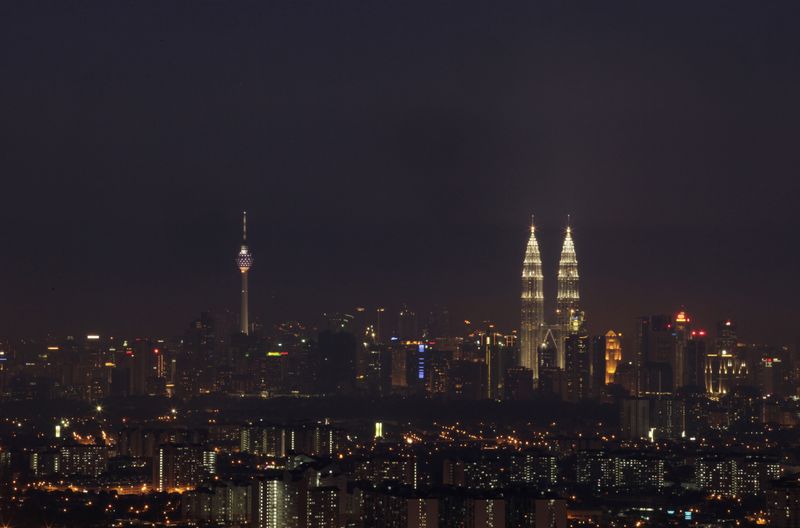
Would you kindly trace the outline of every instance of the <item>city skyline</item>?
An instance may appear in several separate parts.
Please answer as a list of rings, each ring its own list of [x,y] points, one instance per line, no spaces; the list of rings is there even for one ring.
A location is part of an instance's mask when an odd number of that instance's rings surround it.
[[[800,160],[800,2],[698,1],[360,2],[105,0],[101,2],[0,2],[0,381],[0,528],[682,528],[800,528],[800,251],[797,206]]]
[[[584,9],[575,5],[514,5],[501,12],[468,0],[455,9],[425,5],[426,20],[417,18],[419,4],[341,7],[336,16],[310,5],[288,10],[253,5],[229,10],[217,5],[196,6],[187,18],[177,6],[159,5],[160,18],[174,22],[158,28],[144,6],[114,4],[79,15],[65,5],[50,6],[46,13],[19,3],[0,22],[6,50],[0,96],[12,103],[0,127],[5,142],[0,271],[2,333],[36,334],[88,325],[136,333],[169,331],[199,309],[236,309],[227,257],[240,211],[250,210],[254,246],[269,249],[251,283],[251,311],[270,321],[351,306],[409,303],[421,307],[443,303],[471,318],[493,318],[506,327],[517,324],[518,280],[506,271],[519,267],[521,239],[531,210],[553,227],[569,211],[581,242],[584,292],[593,327],[624,327],[638,315],[683,305],[704,320],[735,316],[751,339],[794,341],[798,281],[788,281],[800,263],[800,249],[792,242],[798,224],[793,205],[798,159],[791,142],[798,119],[795,20],[798,7],[789,4],[754,10],[750,1],[727,2],[724,11],[713,5],[613,5]]]
[[[514,300],[496,297],[491,300],[501,307],[492,311],[483,310],[484,317],[475,317],[480,311],[458,313],[461,306],[442,300],[415,303],[406,297],[388,294],[386,299],[372,298],[370,303],[361,302],[357,299],[347,305],[339,301],[334,300],[328,304],[318,304],[318,310],[300,310],[284,316],[278,305],[269,305],[276,298],[263,288],[263,281],[255,298],[255,303],[260,309],[255,316],[260,324],[270,326],[294,319],[310,321],[318,321],[326,312],[337,311],[344,313],[355,311],[360,306],[372,311],[379,308],[399,312],[407,304],[422,313],[446,306],[457,317],[492,322],[509,331],[521,331],[522,327],[518,309],[514,312]],[[670,305],[656,302],[641,305],[650,307],[626,315],[614,314],[610,316],[608,310],[600,309],[595,317],[588,318],[588,325],[597,333],[612,330],[628,334],[635,326],[637,318],[644,313],[676,313],[683,310],[690,311],[710,329],[717,321],[732,318],[743,321],[744,336],[756,334],[748,340],[755,342],[778,342],[793,343],[795,338],[789,332],[777,340],[770,334],[759,335],[755,330],[748,331],[748,320],[733,312],[716,309],[711,302],[697,309],[683,302]],[[538,262],[539,268],[547,270],[539,287],[543,287],[542,309],[544,314],[543,322],[553,328],[566,325],[558,316],[550,317],[553,313],[557,314],[561,302],[559,298],[568,289],[560,279],[555,280],[556,272],[561,273],[565,251],[569,254],[568,259],[574,260],[575,251],[572,236],[574,225],[568,215],[566,226],[553,230],[548,221],[546,230],[537,229],[536,234],[552,239],[560,232],[565,235],[561,243],[561,256],[557,268],[554,261]],[[236,256],[237,263],[242,281],[238,305],[231,300],[230,291],[226,292],[220,304],[213,306],[202,304],[191,312],[187,312],[179,321],[173,313],[174,328],[178,328],[199,311],[210,311],[220,314],[229,313],[241,321],[241,314],[249,311],[250,301],[248,277],[253,261],[247,242],[247,212],[241,212],[241,244]],[[120,326],[103,328],[102,324],[90,322],[79,322],[63,328],[62,333],[74,332],[75,328],[82,328],[87,332],[102,332],[106,334],[151,335],[171,335],[166,327],[154,332],[154,328],[140,325],[138,330],[124,329],[120,330]],[[55,324],[46,329],[44,324],[37,330],[21,334],[7,333],[7,337],[32,337],[58,333],[59,324]],[[579,305],[594,316],[595,307],[607,305],[590,297],[596,290],[589,284],[587,300],[582,300]],[[220,269],[214,282],[229,287],[230,273]],[[312,278],[305,285],[313,290],[321,284]],[[527,243],[537,239],[533,232],[533,218],[531,218],[531,234]],[[243,251],[248,262],[244,272],[241,267]],[[269,282],[279,277],[266,277],[262,273],[261,280]],[[548,246],[554,246],[554,240],[548,240]],[[466,302],[468,306],[474,304],[474,299]],[[509,277],[504,275],[503,280],[510,283]],[[591,277],[591,269],[583,269]],[[304,302],[305,307],[314,303]],[[577,291],[567,294],[578,295]],[[583,227],[579,225],[578,230],[582,231]],[[249,315],[246,324],[250,324]],[[559,352],[559,357],[563,357],[563,353]],[[262,272],[270,273],[269,269]]]

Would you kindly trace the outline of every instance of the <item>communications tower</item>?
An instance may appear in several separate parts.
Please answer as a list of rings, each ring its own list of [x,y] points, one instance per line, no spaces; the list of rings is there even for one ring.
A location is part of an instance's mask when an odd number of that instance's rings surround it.
[[[242,243],[239,251],[236,257],[236,264],[239,269],[241,276],[241,298],[240,321],[240,334],[249,335],[249,309],[248,286],[248,279],[249,271],[253,264],[253,257],[247,244],[247,233],[246,210],[243,214],[243,222]]]

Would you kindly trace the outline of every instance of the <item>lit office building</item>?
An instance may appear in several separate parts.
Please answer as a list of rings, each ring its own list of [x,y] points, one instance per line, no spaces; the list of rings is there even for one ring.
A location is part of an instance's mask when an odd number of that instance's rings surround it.
[[[104,446],[92,445],[71,445],[60,448],[60,456],[61,460],[58,472],[68,476],[73,475],[97,477],[107,470],[108,458],[108,448]]]
[[[605,335],[605,384],[610,384],[615,382],[614,378],[619,364],[622,360],[622,347],[621,342],[622,334],[617,333],[610,329]]]
[[[665,485],[666,464],[662,458],[631,453],[622,453],[616,454],[603,451],[582,451],[578,453],[577,466],[577,479],[579,483],[590,484],[596,491],[617,490],[634,490],[663,489]]]
[[[575,332],[574,323],[574,316],[579,310],[579,282],[578,263],[570,226],[568,221],[558,269],[558,283],[556,310],[557,368],[566,369],[565,339]]]
[[[306,528],[339,528],[339,488],[335,486],[320,486],[309,489],[307,493],[307,517]]]
[[[772,485],[772,489],[767,492],[767,508],[769,515],[770,526],[777,528],[800,528],[800,484],[795,480],[777,482]]]
[[[407,528],[439,528],[439,499],[431,498],[414,497],[407,500]]]
[[[665,481],[666,467],[664,459],[657,457],[642,455],[630,455],[628,456],[619,456],[615,458],[615,480],[614,487],[618,489],[633,490],[655,489],[660,490],[665,487]]]
[[[522,268],[521,321],[519,365],[532,371],[534,382],[538,381],[539,376],[538,369],[539,362],[538,349],[542,339],[542,333],[544,326],[544,314],[543,279],[541,256],[532,219],[530,229],[530,235],[527,245]]]
[[[300,526],[301,517],[305,523],[305,497],[305,481],[294,482],[290,479],[284,479],[284,475],[280,471],[260,476],[253,485],[252,498],[252,513],[251,518],[255,528],[296,528]]]
[[[738,340],[736,323],[730,320],[724,320],[717,323],[717,335],[713,349],[707,354],[705,371],[706,391],[709,396],[717,398],[729,393],[735,386],[745,383],[748,376],[748,366],[746,361],[738,355]]]
[[[208,488],[203,487],[188,491],[182,494],[181,503],[184,518],[198,523],[209,523],[223,525],[241,525],[250,521],[250,506],[252,489],[249,484],[240,484],[232,482],[216,482]]]
[[[510,483],[520,483],[529,484],[543,489],[547,489],[555,485],[557,480],[558,475],[557,456],[545,452],[535,451],[524,451],[517,453],[512,453],[510,461],[509,476]]]
[[[361,461],[356,464],[355,471],[355,476],[357,480],[367,481],[377,486],[381,485],[386,482],[398,482],[413,488],[417,487],[417,477],[418,471],[416,459],[410,455],[401,457],[395,456],[381,456],[377,455]]]
[[[695,478],[697,487],[709,493],[730,497],[745,495],[762,495],[768,488],[770,482],[781,477],[782,471],[779,463],[775,460],[769,458],[753,455],[736,456],[716,455],[708,455],[697,460],[695,467]]]
[[[57,450],[46,450],[44,451],[35,451],[31,454],[30,461],[30,468],[34,476],[47,476],[57,474],[61,472],[61,453]]]
[[[504,499],[500,498],[487,498],[485,499],[475,499],[471,501],[467,511],[467,526],[478,528],[506,528],[506,503]]]
[[[158,447],[153,462],[153,488],[160,492],[178,489],[192,488],[198,485],[207,474],[204,462],[204,450],[201,445],[181,444],[163,444]]]
[[[241,428],[240,435],[240,451],[247,453],[259,454],[274,457],[284,457],[287,451],[287,432],[285,428],[281,426],[247,426]]]
[[[592,366],[591,359],[590,339],[585,330],[583,322],[583,311],[574,311],[572,315],[570,333],[563,341],[565,361],[565,382],[564,400],[572,402],[576,402],[587,399],[590,395]]]

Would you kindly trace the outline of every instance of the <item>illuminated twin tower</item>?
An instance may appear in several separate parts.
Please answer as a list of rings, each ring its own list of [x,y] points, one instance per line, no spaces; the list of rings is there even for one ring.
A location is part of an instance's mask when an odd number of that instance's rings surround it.
[[[564,341],[575,323],[573,316],[579,313],[578,264],[569,221],[567,226],[558,269],[556,315],[554,324],[546,324],[544,317],[544,303],[542,262],[532,217],[529,238],[523,263],[522,277],[520,350],[520,365],[532,370],[535,383],[539,378],[539,370],[542,360],[539,355],[550,350],[555,353],[553,366],[564,369],[565,364]]]

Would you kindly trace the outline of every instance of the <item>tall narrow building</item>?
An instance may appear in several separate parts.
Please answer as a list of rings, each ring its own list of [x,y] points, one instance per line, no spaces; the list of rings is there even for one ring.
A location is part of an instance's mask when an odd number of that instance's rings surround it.
[[[535,383],[538,379],[538,348],[542,340],[542,330],[544,326],[544,307],[542,262],[539,248],[535,233],[535,228],[532,217],[531,221],[530,234],[523,263],[522,276],[521,309],[520,360],[520,365],[532,370]]]
[[[236,257],[236,263],[240,271],[241,277],[241,298],[240,321],[240,334],[249,335],[249,309],[248,286],[248,279],[249,271],[253,264],[253,257],[247,245],[247,235],[246,212],[243,212],[243,234],[241,247]]]
[[[607,385],[615,383],[615,375],[619,365],[622,360],[622,349],[621,342],[622,334],[610,330],[604,335],[605,353],[605,370],[604,383]]]
[[[571,332],[573,313],[579,310],[579,293],[578,284],[579,280],[578,265],[574,244],[571,233],[571,228],[568,221],[565,238],[563,244],[558,271],[557,290],[556,321],[558,332],[558,356],[557,361],[559,368],[565,369],[564,341]]]

